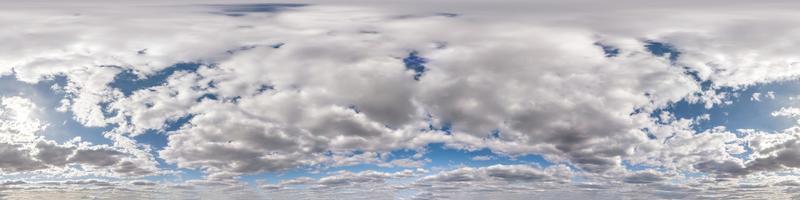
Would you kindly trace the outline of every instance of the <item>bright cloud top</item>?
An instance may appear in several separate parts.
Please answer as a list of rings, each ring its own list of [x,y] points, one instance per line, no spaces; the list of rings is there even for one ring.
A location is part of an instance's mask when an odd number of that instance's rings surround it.
[[[0,74],[0,189],[0,198],[135,199],[529,199],[533,194],[546,199],[691,198],[791,198],[800,184],[796,174],[800,164],[800,134],[798,100],[798,18],[794,2],[752,3],[725,6],[688,2],[648,4],[626,0],[602,5],[584,1],[477,3],[450,4],[441,1],[372,3],[323,1],[292,4],[258,3],[111,3],[89,2],[78,4],[9,3],[0,13]]]

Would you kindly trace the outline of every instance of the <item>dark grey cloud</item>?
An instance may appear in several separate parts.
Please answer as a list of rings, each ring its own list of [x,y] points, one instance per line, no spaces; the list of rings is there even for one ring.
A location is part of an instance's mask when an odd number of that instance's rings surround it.
[[[118,163],[120,159],[119,157],[123,155],[123,153],[112,149],[98,148],[100,149],[82,149],[76,150],[75,154],[71,158],[70,156],[69,162],[82,163],[103,167],[110,166]]]
[[[331,176],[320,179],[317,183],[321,185],[330,187],[337,186],[354,184],[369,183],[382,183],[386,180],[392,177],[392,175],[387,173],[383,173],[371,171],[366,171],[355,174],[347,172],[341,172],[341,174],[335,176]]]
[[[62,166],[68,163],[68,159],[73,155],[75,151],[75,147],[66,147],[57,145],[55,142],[49,141],[42,141],[36,144],[36,149],[38,149],[37,153],[34,157],[39,160],[50,165]]]
[[[422,178],[419,183],[422,184],[433,182],[452,183],[460,183],[479,184],[483,182],[500,181],[508,183],[516,182],[517,183],[537,183],[560,182],[568,182],[569,176],[561,173],[564,171],[558,171],[561,166],[557,166],[546,169],[540,169],[534,166],[522,165],[494,165],[490,166],[477,168],[463,167],[452,170],[442,172]]]
[[[92,166],[101,169],[108,169],[122,176],[136,176],[151,175],[157,173],[152,169],[146,169],[141,165],[128,160],[121,161],[123,158],[130,157],[128,154],[108,147],[97,146],[93,147],[84,147],[80,148],[72,146],[59,145],[52,141],[38,140],[32,150],[24,147],[20,144],[14,144],[0,143],[0,154],[4,160],[0,164],[0,169],[9,172],[26,172],[49,169],[51,167],[63,167],[69,164],[79,164]]]
[[[750,140],[750,147],[756,150],[758,156],[743,162],[732,160],[713,160],[700,162],[693,165],[694,169],[716,175],[722,178],[727,178],[744,176],[759,172],[770,172],[800,167],[800,162],[797,158],[800,154],[800,144],[798,144],[798,137],[796,128],[791,128],[782,133],[777,133],[771,136],[778,136],[783,138],[778,140],[766,138],[756,135],[754,139]],[[763,144],[767,142],[770,144]]]
[[[790,138],[783,142],[766,148],[762,148],[763,150],[758,152],[759,154],[768,155],[757,158],[746,163],[746,169],[749,171],[772,171],[782,169],[790,169],[800,167],[800,141],[800,136],[795,133]],[[755,145],[757,149],[759,145],[757,140]]]
[[[623,182],[627,183],[638,184],[646,184],[660,182],[665,180],[667,179],[663,177],[663,175],[652,172],[640,172],[642,173],[637,173],[629,175],[623,178]]]
[[[29,171],[41,169],[46,168],[43,164],[34,159],[30,155],[30,151],[25,149],[21,145],[2,143],[0,143],[0,169],[7,173],[14,172]]]
[[[478,181],[482,179],[481,175],[473,169],[469,168],[462,168],[450,171],[449,171],[435,175],[436,176],[427,177],[426,180],[444,182],[461,182]]]
[[[783,181],[773,184],[776,186],[790,186],[795,187],[800,186],[800,182],[799,182],[795,180],[785,180],[787,181]]]
[[[514,167],[496,166],[494,167],[490,167],[485,170],[486,175],[490,177],[502,179],[502,180],[515,182],[520,181],[524,182],[533,181],[538,181],[543,180],[548,178],[548,174],[544,172],[530,168],[518,167]]]
[[[139,186],[153,186],[157,185],[157,183],[149,181],[135,181],[131,182],[132,185]]]
[[[141,176],[157,174],[157,171],[153,169],[146,168],[144,167],[140,164],[135,163],[134,161],[126,160],[127,161],[123,161],[119,162],[113,170],[113,172],[118,173],[125,176]]]

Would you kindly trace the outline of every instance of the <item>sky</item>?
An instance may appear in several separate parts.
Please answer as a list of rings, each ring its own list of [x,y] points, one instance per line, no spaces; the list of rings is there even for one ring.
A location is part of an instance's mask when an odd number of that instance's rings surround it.
[[[36,0],[22,2],[0,1],[0,131],[0,199],[502,199],[797,199],[800,192],[800,54],[800,4],[793,1],[680,1],[586,0],[483,1],[419,0],[404,1],[316,0],[277,2],[237,0],[114,1],[80,0],[71,2]]]

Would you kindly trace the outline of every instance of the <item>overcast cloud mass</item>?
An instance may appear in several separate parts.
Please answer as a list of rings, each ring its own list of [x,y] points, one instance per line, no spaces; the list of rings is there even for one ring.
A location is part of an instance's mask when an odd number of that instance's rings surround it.
[[[54,1],[0,2],[0,199],[477,199],[798,199],[800,195],[800,12],[800,3],[792,1],[633,1],[546,0],[526,1],[335,1],[331,0],[278,2],[234,1]]]

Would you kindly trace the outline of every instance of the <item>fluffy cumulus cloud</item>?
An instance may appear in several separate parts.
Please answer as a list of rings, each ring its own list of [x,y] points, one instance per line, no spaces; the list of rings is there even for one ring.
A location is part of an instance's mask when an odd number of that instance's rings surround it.
[[[94,145],[77,138],[60,144],[54,141],[45,138],[42,133],[48,125],[37,119],[40,109],[28,99],[17,96],[0,98],[2,106],[0,121],[3,138],[0,142],[0,154],[2,154],[1,170],[6,174],[24,173],[42,173],[54,175],[82,176],[99,175],[105,176],[152,175],[159,171],[153,166],[148,164],[147,158],[143,161],[123,149],[107,145]]]
[[[173,199],[177,198],[246,199],[529,199],[531,194],[550,199],[683,198],[790,198],[797,190],[796,170],[800,167],[800,129],[794,121],[800,113],[795,104],[798,55],[797,6],[794,2],[655,2],[619,1],[608,3],[574,0],[542,2],[511,1],[490,3],[466,1],[457,5],[444,1],[414,2],[309,1],[289,3],[154,1],[109,3],[89,1],[75,4],[11,3],[0,9],[0,42],[0,156],[0,198],[61,197],[79,199]],[[750,121],[781,125],[746,127]]]

